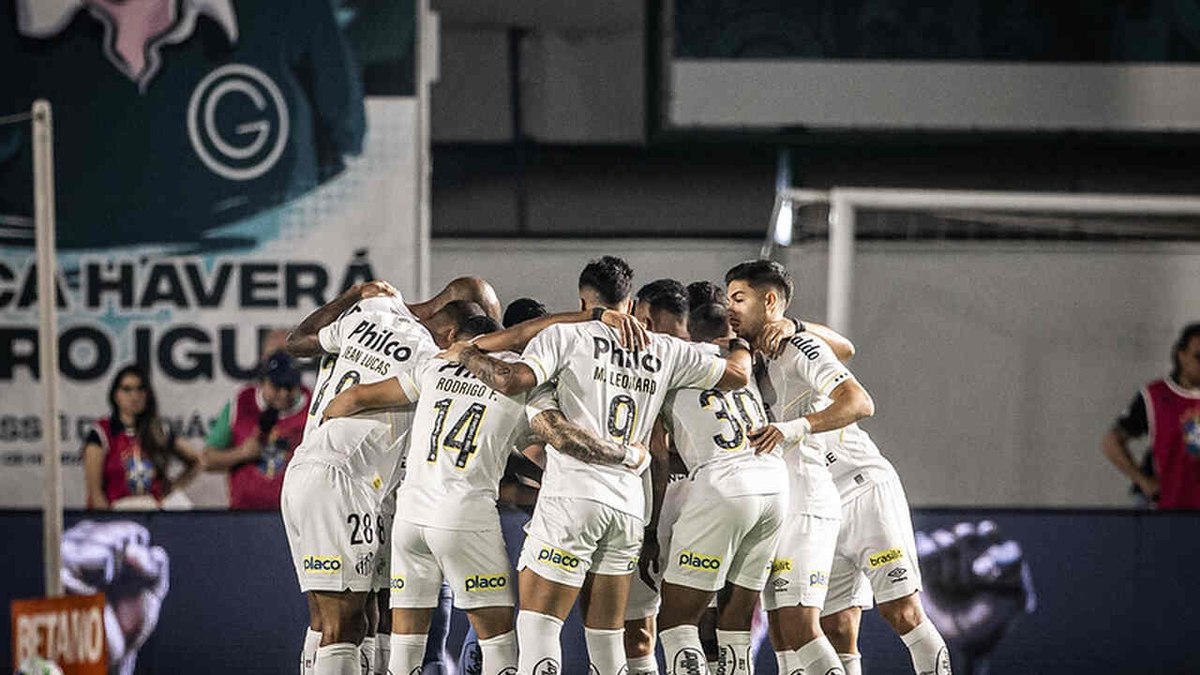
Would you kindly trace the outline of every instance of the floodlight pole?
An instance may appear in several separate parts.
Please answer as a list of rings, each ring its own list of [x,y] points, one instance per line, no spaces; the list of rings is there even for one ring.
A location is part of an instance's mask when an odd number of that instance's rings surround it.
[[[44,395],[45,411],[43,432],[44,446],[43,464],[44,474],[43,503],[43,547],[46,597],[60,597],[63,592],[61,578],[61,544],[63,528],[63,497],[61,479],[60,427],[58,411],[58,344],[56,291],[55,200],[53,145],[53,124],[50,102],[39,98],[32,106],[35,230],[39,316],[39,372]]]
[[[856,218],[855,205],[842,190],[835,189],[830,192],[829,226],[828,239],[828,273],[826,318],[831,328],[845,335],[849,335],[852,298],[852,276],[854,263]]]

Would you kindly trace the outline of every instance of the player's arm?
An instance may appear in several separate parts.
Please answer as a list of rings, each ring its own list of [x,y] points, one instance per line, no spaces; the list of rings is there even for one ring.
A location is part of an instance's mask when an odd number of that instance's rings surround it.
[[[412,402],[404,390],[398,378],[393,377],[373,383],[353,385],[339,393],[330,401],[323,414],[323,420],[350,416],[365,410],[409,405]]]
[[[441,291],[432,298],[423,302],[407,305],[410,311],[422,321],[427,320],[448,303],[459,300],[473,302],[481,306],[488,315],[499,323],[502,319],[502,309],[496,293],[490,283],[480,277],[461,277],[453,280]]]
[[[598,438],[585,429],[568,421],[560,410],[553,409],[540,412],[530,420],[531,430],[561,453],[590,464],[618,465],[623,464],[630,468],[645,468],[646,454],[644,447],[636,445],[622,445]]]
[[[824,409],[786,422],[774,422],[758,430],[750,432],[749,437],[757,455],[771,452],[781,443],[790,443],[802,441],[808,435],[842,428],[874,414],[874,403],[868,392],[850,375],[829,393],[832,403]]]
[[[1134,399],[1126,412],[1105,435],[1102,444],[1103,452],[1112,464],[1151,500],[1157,499],[1159,492],[1159,484],[1155,477],[1145,475],[1137,465],[1128,447],[1128,439],[1144,436],[1149,430],[1147,413],[1144,399],[1140,392]]]
[[[655,423],[652,431],[649,449],[650,457],[651,490],[651,510],[649,519],[644,529],[644,536],[638,562],[640,578],[651,588],[656,588],[653,575],[649,572],[652,565],[656,575],[659,571],[660,545],[658,541],[658,528],[663,503],[671,472],[670,441],[661,416]]]
[[[469,343],[459,342],[452,345],[437,357],[452,362],[460,363],[485,384],[501,394],[512,396],[527,392],[539,383],[533,370],[526,364],[519,362],[507,362],[487,355],[476,346]]]
[[[720,378],[714,387],[721,391],[731,391],[743,388],[749,384],[753,369],[753,365],[750,347],[746,341],[740,338],[734,338],[722,341],[724,345],[729,351],[724,360],[724,369]]]
[[[361,300],[382,295],[397,295],[397,290],[385,281],[372,281],[354,285],[330,302],[309,314],[287,337],[286,348],[289,354],[295,357],[309,357],[318,355],[323,352],[318,333],[321,329],[335,321],[343,313]]]
[[[629,349],[642,349],[649,343],[649,334],[636,317],[609,309],[597,308],[593,310],[574,312],[557,313],[529,320],[500,331],[487,334],[474,340],[473,343],[483,351],[519,351],[539,333],[550,326],[561,323],[579,323],[594,320],[599,320],[617,330],[622,347]]]
[[[765,326],[754,346],[759,351],[773,359],[780,357],[789,339],[798,332],[808,332],[822,339],[828,344],[839,361],[847,364],[855,354],[854,344],[847,338],[827,326],[818,323],[787,318],[765,324]]]

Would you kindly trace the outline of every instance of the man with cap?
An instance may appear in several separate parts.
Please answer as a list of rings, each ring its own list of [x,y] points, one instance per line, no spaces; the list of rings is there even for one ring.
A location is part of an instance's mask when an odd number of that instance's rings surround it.
[[[207,437],[204,455],[206,470],[229,472],[229,505],[231,509],[278,510],[285,468],[294,450],[301,442],[312,392],[301,384],[300,372],[293,360],[285,351],[280,350],[269,355],[262,365],[259,379],[240,388],[220,412]]]

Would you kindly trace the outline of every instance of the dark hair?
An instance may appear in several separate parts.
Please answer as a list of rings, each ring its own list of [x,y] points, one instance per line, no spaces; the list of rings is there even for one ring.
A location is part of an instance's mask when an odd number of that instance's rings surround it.
[[[474,302],[463,300],[454,300],[443,305],[436,314],[451,322],[454,326],[456,331],[461,332],[465,327],[470,319],[477,316],[486,316],[486,314],[480,305]]]
[[[588,288],[596,292],[605,306],[612,308],[629,298],[631,292],[633,272],[631,267],[622,259],[611,256],[604,256],[598,259],[590,261],[584,268],[580,275],[578,284],[580,289]]]
[[[507,328],[525,321],[542,317],[550,314],[545,306],[535,299],[525,297],[512,301],[505,310],[503,317],[503,326]]]
[[[686,290],[682,283],[676,280],[664,278],[650,282],[642,287],[638,292],[636,298],[639,303],[647,303],[652,311],[665,311],[681,319],[687,316],[689,305]]]
[[[479,336],[495,332],[501,329],[500,325],[493,319],[485,314],[469,317],[458,330],[459,339],[470,339]]]
[[[727,300],[724,290],[718,285],[712,282],[703,280],[688,284],[686,289],[688,296],[690,306],[696,308],[709,303],[727,305]]]
[[[120,420],[120,411],[116,401],[116,394],[123,379],[130,375],[137,377],[145,391],[146,400],[144,409],[135,419],[134,430],[142,450],[150,460],[159,478],[169,490],[167,438],[163,431],[163,426],[158,417],[156,397],[147,372],[137,364],[129,364],[118,370],[111,383],[108,396],[111,415],[114,420]]]
[[[688,315],[688,331],[693,340],[701,342],[707,342],[719,337],[723,337],[728,334],[729,327],[728,320],[728,308],[722,303],[709,302],[693,308]]]
[[[1174,381],[1178,379],[1180,368],[1178,354],[1185,350],[1192,339],[1196,337],[1200,337],[1200,322],[1196,322],[1185,326],[1182,330],[1171,351],[1172,368],[1171,377]]]
[[[730,269],[725,276],[725,281],[727,285],[736,280],[744,281],[757,290],[767,286],[774,288],[782,293],[785,305],[790,302],[793,295],[794,287],[792,277],[780,263],[769,260],[762,259],[740,263]]]

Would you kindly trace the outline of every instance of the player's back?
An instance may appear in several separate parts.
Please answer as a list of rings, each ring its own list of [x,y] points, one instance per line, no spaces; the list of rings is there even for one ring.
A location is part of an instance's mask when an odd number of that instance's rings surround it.
[[[558,407],[568,419],[600,437],[620,444],[647,443],[654,423],[668,392],[686,386],[713,388],[724,373],[724,362],[718,357],[703,353],[690,344],[669,336],[654,334],[645,349],[632,351],[621,348],[616,331],[599,321],[550,326],[531,341],[521,359],[533,369],[540,384],[556,378],[553,388]],[[620,466],[588,464],[547,447],[547,470],[540,495],[597,500],[640,518],[644,517],[644,497],[641,478]],[[531,400],[531,409],[538,411],[536,401]]]
[[[669,393],[665,403],[672,441],[693,478],[701,478],[723,495],[771,494],[787,490],[786,470],[781,451],[758,456],[749,442],[749,432],[763,427],[769,423],[756,385],[753,381],[746,387],[728,393],[713,389],[683,388]],[[720,351],[715,345],[699,344],[698,348],[715,355]]]
[[[528,429],[525,413],[525,395],[505,396],[485,385],[461,365],[435,358],[429,360],[414,372],[411,380],[401,380],[409,398],[418,398],[415,421],[408,444],[405,480],[399,491],[397,512],[403,519],[416,524],[447,529],[478,530],[499,528],[498,514],[495,508],[499,483],[511,450]],[[516,361],[517,354],[504,353],[494,355],[507,361]]]
[[[355,384],[369,384],[395,376],[417,354],[413,337],[423,335],[432,346],[432,337],[407,309],[400,298],[378,297],[360,301],[344,312],[337,320],[320,330],[319,338],[325,354],[322,358],[305,428],[305,437],[320,423],[321,417],[329,403],[339,392]]]
[[[806,332],[790,338],[779,358],[768,360],[765,375],[758,382],[764,403],[773,420],[792,421],[817,409],[817,405],[837,386],[852,376],[838,360],[827,343]],[[816,514],[840,512],[840,499],[833,487],[832,476],[825,462],[826,444],[815,435],[809,435],[794,448],[785,448],[784,456],[793,476],[791,496],[792,510]]]
[[[303,442],[296,452],[294,461],[317,461],[341,468],[353,477],[364,480],[383,495],[395,488],[401,478],[399,469],[412,423],[415,406],[362,413],[348,418],[338,418],[317,426],[328,402],[339,392],[352,384],[377,382],[386,378],[404,376],[436,354],[438,350],[427,330],[418,323],[373,298],[353,307],[319,333],[322,349],[337,358],[327,367],[323,365]]]

